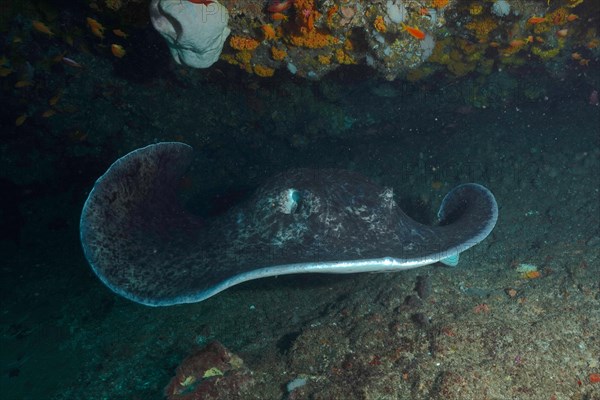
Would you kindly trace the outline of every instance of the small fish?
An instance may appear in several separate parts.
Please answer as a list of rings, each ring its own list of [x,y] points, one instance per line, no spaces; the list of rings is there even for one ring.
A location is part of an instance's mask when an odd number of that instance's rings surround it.
[[[101,39],[104,39],[104,35],[105,27],[95,19],[88,17],[87,17],[86,21],[92,33],[96,36]]]
[[[59,63],[63,60],[62,59],[66,53],[67,52],[63,52],[63,53],[58,54],[52,58],[52,62],[55,63]]]
[[[15,122],[15,126],[18,126],[16,127],[23,125],[23,124],[26,120],[28,116],[25,114],[23,114],[16,118]]]
[[[271,20],[276,21],[284,21],[284,22],[288,20],[288,18],[285,14],[281,13],[272,13],[270,16]]]
[[[560,29],[562,30],[558,30],[556,33],[557,36],[562,38],[566,37],[568,33],[568,29]]]
[[[67,34],[64,39],[66,43],[70,46],[73,46],[74,42],[74,39],[72,35],[71,34]]]
[[[513,48],[516,48],[521,47],[526,44],[526,41],[522,39],[515,39],[510,42],[509,41],[509,46]]]
[[[43,118],[48,118],[56,114],[56,111],[53,109],[47,109],[42,115]]]
[[[270,40],[275,39],[276,36],[276,32],[271,24],[266,24],[262,26],[261,27],[262,32],[265,40]]]
[[[565,21],[566,17],[563,17],[565,16],[558,13],[556,14],[555,14],[552,20],[553,24],[556,25],[562,25]]]
[[[62,56],[61,61],[65,63],[67,65],[76,68],[81,68],[83,67],[81,64],[70,58]]]
[[[288,9],[292,6],[294,1],[292,0],[271,0],[268,5],[267,7],[267,11],[271,13],[280,13],[287,10]]]
[[[46,24],[37,20],[33,20],[32,23],[33,28],[39,32],[46,34],[49,36],[53,36],[54,34]]]
[[[574,14],[570,14],[566,17],[567,21],[572,22],[578,19],[579,19],[578,15]]]
[[[126,55],[126,52],[124,48],[120,45],[116,44],[112,44],[111,47],[111,51],[114,56],[118,58],[121,58]]]
[[[51,106],[53,106],[57,104],[60,99],[61,95],[61,93],[56,94],[56,95],[49,99],[48,104]]]
[[[595,38],[591,40],[586,44],[586,46],[587,48],[592,49],[597,48],[600,44],[600,39],[596,38]]]
[[[128,35],[120,29],[113,29],[112,31],[114,35],[125,39],[129,36]]]
[[[27,87],[32,85],[33,84],[29,81],[25,80],[21,80],[17,82],[16,82],[14,86],[16,88],[22,88]]]
[[[537,24],[541,23],[546,22],[546,18],[544,17],[539,17],[533,16],[526,21],[530,24]]]
[[[417,39],[421,40],[425,39],[426,35],[423,31],[420,30],[417,26],[411,27],[403,23],[402,24],[402,28],[409,34]]]
[[[1,67],[0,68],[0,77],[5,77],[9,75],[13,72],[11,68],[8,68],[3,66]]]

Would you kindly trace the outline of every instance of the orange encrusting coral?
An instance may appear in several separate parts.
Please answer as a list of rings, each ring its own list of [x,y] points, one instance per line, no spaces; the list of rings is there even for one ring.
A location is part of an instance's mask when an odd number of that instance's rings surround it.
[[[483,10],[483,6],[480,4],[476,2],[473,2],[469,7],[469,13],[474,16],[479,15],[481,14]]]
[[[356,63],[354,59],[348,54],[341,49],[337,49],[335,54],[337,62],[340,64],[354,64]]]
[[[314,4],[314,0],[295,0],[293,5],[296,9],[297,10],[310,9],[314,9],[315,5]]]
[[[241,51],[236,54],[235,59],[236,59],[243,64],[249,63],[252,57],[252,53],[249,51]]]
[[[284,49],[280,49],[274,46],[272,47],[271,48],[271,58],[272,56],[273,60],[280,61],[284,59],[287,55],[287,53]]]
[[[492,18],[486,17],[487,18],[478,19],[470,22],[465,25],[466,29],[472,31],[478,39],[487,39],[489,33],[495,29],[499,25]]]
[[[344,48],[346,51],[350,51],[354,50],[354,46],[353,42],[349,39],[345,39],[347,40],[344,43]]]
[[[338,12],[339,8],[335,3],[327,12],[327,18],[326,16],[327,25],[330,26],[333,24],[333,18],[337,12]]]
[[[255,66],[254,67],[254,73],[259,76],[262,77],[270,77],[274,75],[275,71],[273,68],[268,67],[261,65],[257,65]]]
[[[321,48],[340,42],[337,38],[319,29],[315,26],[315,22],[319,20],[323,15],[317,11],[313,0],[296,0],[293,5],[295,10],[295,24],[290,31],[289,36],[283,35],[288,44],[298,47],[313,48]]]
[[[242,69],[243,69],[248,73],[252,73],[253,71],[252,65],[250,61],[252,57],[252,53],[249,51],[239,51],[234,55],[225,53],[220,55],[222,59],[230,64],[234,65],[238,65]]]
[[[229,42],[231,47],[236,50],[244,50],[253,51],[259,46],[260,42],[257,40],[252,38],[239,36],[232,36]]]
[[[245,31],[229,38],[230,47],[221,58],[260,76],[271,76],[264,68],[277,69],[289,63],[297,67],[301,76],[311,73],[318,78],[342,64],[362,63],[366,44],[360,37],[351,33],[356,26],[367,30],[368,34],[383,42],[401,43],[393,51],[393,57],[386,57],[378,50],[375,59],[382,58],[382,62],[373,65],[377,70],[391,63],[406,64],[407,74],[420,63],[419,57],[405,56],[406,46],[414,46],[414,39],[423,40],[429,36],[436,39],[433,54],[428,60],[428,68],[418,70],[410,76],[410,80],[417,80],[443,68],[455,76],[463,76],[474,72],[485,75],[492,73],[496,62],[512,67],[522,65],[534,56],[543,62],[558,55],[562,47],[574,43],[591,47],[600,45],[596,30],[585,35],[579,25],[578,16],[565,4],[575,0],[568,0],[546,8],[532,8],[522,12],[517,21],[495,18],[489,10],[493,0],[470,0],[464,4],[448,0],[425,0],[409,7],[410,15],[406,23],[390,24],[390,20],[380,11],[381,7],[356,8],[346,1],[291,0],[285,11],[269,11],[263,19],[258,19]],[[457,8],[463,16],[462,38],[455,37],[441,47],[440,24],[431,24],[429,20],[437,12],[448,7]],[[576,62],[587,63],[583,58]],[[363,18],[353,18],[356,13]],[[531,279],[539,276],[526,276]],[[352,41],[358,47],[353,48]]]
[[[449,2],[449,0],[433,0],[431,4],[433,8],[443,8],[447,6]]]
[[[314,2],[314,0],[297,0],[293,2],[296,14],[296,21],[299,26],[308,30],[309,32],[315,30],[315,21],[319,19],[321,15],[316,9]]]
[[[385,33],[387,30],[387,28],[385,24],[384,19],[383,17],[379,15],[379,16],[376,17],[374,21],[374,27],[378,32]]]
[[[318,55],[317,58],[320,64],[327,65],[331,64],[331,56],[323,55]]]
[[[322,48],[339,42],[339,40],[331,35],[322,33],[317,31],[318,30],[314,30],[301,35],[293,34],[289,36],[289,42],[293,45],[298,47],[315,48]]]
[[[277,35],[275,30],[271,24],[266,24],[261,26],[261,30],[263,34],[264,39],[267,40],[271,40],[275,39]]]
[[[562,25],[566,23],[569,15],[570,13],[566,8],[560,7],[547,15],[547,20],[550,22],[555,25]]]

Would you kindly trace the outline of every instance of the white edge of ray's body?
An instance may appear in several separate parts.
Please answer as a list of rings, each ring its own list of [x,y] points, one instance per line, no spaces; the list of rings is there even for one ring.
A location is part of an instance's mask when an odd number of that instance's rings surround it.
[[[157,302],[153,304],[143,300],[135,299],[143,303],[154,306],[160,306],[199,302],[215,295],[231,287],[247,281],[268,277],[304,273],[322,273],[339,274],[367,272],[394,272],[407,270],[441,262],[449,266],[455,266],[458,262],[459,254],[484,240],[494,228],[498,217],[498,207],[493,195],[486,187],[473,183],[467,183],[456,187],[448,193],[442,201],[438,214],[442,214],[446,199],[450,196],[453,191],[465,185],[473,185],[487,195],[492,205],[491,218],[476,237],[469,241],[442,252],[431,254],[423,257],[411,259],[403,259],[391,257],[386,257],[371,259],[340,261],[285,264],[281,265],[259,268],[240,274],[232,276],[209,289],[190,295]]]

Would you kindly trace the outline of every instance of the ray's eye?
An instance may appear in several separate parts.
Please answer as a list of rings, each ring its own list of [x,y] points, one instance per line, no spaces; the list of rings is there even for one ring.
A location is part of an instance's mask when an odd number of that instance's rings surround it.
[[[299,202],[301,198],[300,192],[296,189],[290,188],[285,191],[282,197],[281,211],[286,214],[291,214],[295,212],[298,206]]]

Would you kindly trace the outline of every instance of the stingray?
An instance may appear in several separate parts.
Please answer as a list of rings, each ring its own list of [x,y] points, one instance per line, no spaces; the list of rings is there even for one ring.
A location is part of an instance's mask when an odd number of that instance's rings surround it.
[[[80,223],[80,237],[86,259],[99,279],[114,292],[136,302],[152,306],[164,306],[202,301],[236,284],[264,277],[304,273],[344,273],[400,271],[440,262],[456,266],[459,254],[485,239],[495,226],[499,209],[490,190],[478,184],[470,183],[457,186],[444,197],[438,212],[438,223],[434,226],[424,225],[413,220],[400,209],[392,189],[378,185],[358,173],[339,169],[296,169],[284,172],[267,180],[244,201],[234,205],[221,214],[202,218],[186,210],[178,194],[182,177],[191,165],[193,149],[184,143],[164,142],[137,149],[117,160],[96,182],[83,207]]]

